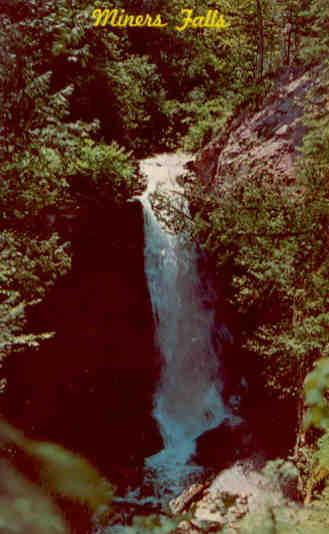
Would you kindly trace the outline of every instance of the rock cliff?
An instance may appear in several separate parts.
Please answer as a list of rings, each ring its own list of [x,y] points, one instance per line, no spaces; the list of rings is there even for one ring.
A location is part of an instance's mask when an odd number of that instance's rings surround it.
[[[204,183],[214,188],[228,187],[234,176],[251,172],[265,165],[270,167],[277,180],[287,183],[294,179],[294,165],[305,131],[302,119],[304,113],[307,96],[315,80],[318,70],[307,71],[293,67],[279,77],[269,94],[265,97],[259,112],[241,111],[234,115],[229,125],[200,152],[194,164],[194,170]]]

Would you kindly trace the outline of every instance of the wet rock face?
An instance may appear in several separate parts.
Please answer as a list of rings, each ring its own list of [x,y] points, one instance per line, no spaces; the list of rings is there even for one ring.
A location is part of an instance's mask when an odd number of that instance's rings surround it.
[[[116,212],[89,208],[84,219],[77,226],[72,240],[74,249],[73,269],[71,275],[60,283],[36,311],[31,319],[33,329],[38,331],[56,331],[56,337],[43,345],[39,351],[16,355],[7,362],[8,388],[5,401],[7,415],[15,424],[26,429],[28,433],[40,438],[57,441],[86,455],[105,468],[116,469],[121,462],[129,472],[129,466],[141,464],[144,457],[161,449],[161,438],[151,415],[153,394],[159,371],[159,356],[153,342],[153,317],[144,272],[144,243],[142,207],[137,202],[128,204]],[[132,473],[119,475],[131,479]]]

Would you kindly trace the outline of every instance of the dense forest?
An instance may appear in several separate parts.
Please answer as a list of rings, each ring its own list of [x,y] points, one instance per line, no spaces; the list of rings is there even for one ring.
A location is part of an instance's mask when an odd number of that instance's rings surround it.
[[[61,278],[70,272],[73,253],[72,238],[66,221],[79,218],[87,202],[93,214],[104,208],[115,213],[146,186],[137,161],[150,154],[180,150],[196,153],[217,135],[227,132],[238,114],[260,110],[265,98],[285,72],[310,72],[316,82],[304,102],[305,134],[295,166],[295,179],[288,183],[278,180],[264,158],[263,166],[237,178],[221,195],[190,172],[185,181],[185,194],[191,206],[192,219],[185,225],[190,238],[205,252],[217,278],[226,280],[225,296],[245,326],[240,336],[244,357],[258,360],[268,395],[292,400],[298,407],[298,425],[293,463],[299,469],[298,503],[306,502],[308,510],[269,509],[265,522],[251,513],[238,532],[256,534],[295,532],[321,534],[329,531],[324,522],[329,510],[329,410],[327,393],[329,386],[329,250],[328,246],[329,196],[329,6],[327,0],[256,0],[190,1],[188,7],[199,17],[209,9],[218,9],[229,25],[224,29],[199,28],[178,32],[174,26],[186,4],[181,0],[118,0],[115,6],[131,13],[161,14],[170,23],[164,28],[114,28],[96,26],[92,13],[103,4],[86,0],[0,0],[0,88],[1,110],[0,137],[1,171],[0,194],[0,323],[1,394],[6,391],[6,362],[15,354],[36,349],[56,332],[30,332],[27,320],[30,310],[39,305]],[[59,510],[45,495],[53,495],[61,507],[61,498],[79,502],[94,511],[111,500],[112,488],[86,462],[54,445],[45,446],[31,441],[3,422],[0,431],[4,462],[0,470],[13,495],[28,495],[38,514],[35,520],[30,509],[19,508],[18,496],[9,512],[6,496],[0,498],[1,532],[67,532]],[[34,485],[7,462],[12,448],[19,449],[44,466]],[[160,525],[158,518],[149,518],[128,532],[173,532],[173,523]]]

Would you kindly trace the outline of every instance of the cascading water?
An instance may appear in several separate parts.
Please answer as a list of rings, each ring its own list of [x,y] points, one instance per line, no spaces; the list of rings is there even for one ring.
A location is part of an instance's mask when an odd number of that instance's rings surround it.
[[[148,188],[140,199],[144,207],[145,243],[145,262],[146,274],[156,326],[156,341],[163,359],[161,379],[155,396],[153,414],[159,425],[164,444],[164,450],[146,460],[146,467],[152,475],[155,490],[159,497],[175,494],[182,490],[184,484],[202,469],[192,463],[197,438],[206,431],[219,425],[227,414],[221,396],[222,387],[219,378],[219,367],[218,358],[213,345],[214,313],[209,304],[209,297],[198,276],[196,251],[185,242],[183,236],[172,232],[157,220],[151,205],[150,195],[156,191],[170,195],[174,203],[176,194],[179,190],[176,180],[188,158],[171,155],[165,155],[142,162],[142,170],[148,179]]]

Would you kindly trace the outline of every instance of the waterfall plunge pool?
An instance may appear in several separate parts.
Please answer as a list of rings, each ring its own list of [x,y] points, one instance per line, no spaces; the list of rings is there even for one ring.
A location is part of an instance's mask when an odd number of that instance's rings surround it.
[[[192,158],[184,154],[164,154],[141,162],[141,170],[147,179],[147,189],[140,198],[144,212],[145,258],[145,270],[152,306],[155,325],[155,340],[162,358],[162,370],[154,401],[153,415],[158,424],[163,439],[164,447],[160,452],[146,459],[146,478],[153,485],[155,496],[160,499],[179,494],[186,486],[202,474],[203,468],[193,463],[193,457],[196,451],[196,439],[205,432],[220,425],[231,413],[222,400],[223,388],[219,358],[214,344],[215,314],[213,307],[208,305],[212,301],[211,290],[201,282],[198,271],[196,250],[185,238],[184,234],[173,232],[163,221],[159,221],[152,207],[152,194],[160,194],[179,210],[188,213],[188,208],[177,180],[184,170],[184,165]]]

